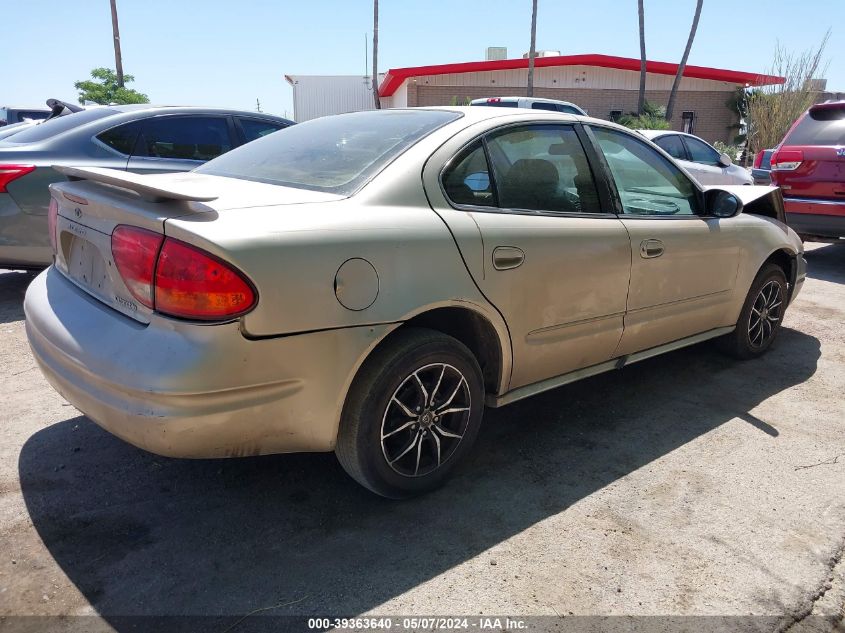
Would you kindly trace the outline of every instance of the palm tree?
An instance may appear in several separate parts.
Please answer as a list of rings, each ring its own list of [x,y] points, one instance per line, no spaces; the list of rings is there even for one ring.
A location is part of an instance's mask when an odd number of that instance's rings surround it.
[[[536,52],[536,30],[537,12],[538,0],[532,0],[532,8],[531,31],[529,57],[527,93],[528,98],[533,96],[534,69]]]
[[[379,12],[378,7],[378,0],[374,0],[374,18],[373,41],[373,62],[372,85],[375,109],[380,109],[380,102],[378,82],[378,16]]]
[[[645,102],[646,76],[646,66],[647,62],[646,55],[644,21],[644,0],[638,0],[639,31],[640,51],[640,76],[639,93],[637,109],[637,114],[642,116]]]
[[[697,0],[696,8],[688,40],[680,63],[678,67],[672,87],[666,110],[666,121],[671,120],[672,117],[674,104],[681,79],[683,74],[696,32],[703,4],[703,0]]]

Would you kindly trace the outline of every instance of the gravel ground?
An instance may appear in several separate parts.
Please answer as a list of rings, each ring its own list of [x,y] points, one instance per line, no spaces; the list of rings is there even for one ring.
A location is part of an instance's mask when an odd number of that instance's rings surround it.
[[[25,339],[21,302],[30,274],[0,271],[0,395],[0,616],[101,614],[102,620],[87,618],[89,628],[137,630],[138,621],[121,616],[206,615],[202,630],[244,630],[263,615],[546,615],[545,628],[554,628],[567,615],[757,616],[733,621],[735,629],[820,631],[840,627],[845,607],[845,246],[807,245],[810,279],[788,313],[778,345],[762,359],[740,363],[725,358],[705,343],[488,412],[473,456],[448,487],[424,498],[398,504],[372,496],[347,478],[332,455],[297,455],[210,461],[173,460],[141,452],[102,431],[51,390],[35,366]],[[0,618],[0,630],[74,629],[79,619]],[[839,625],[810,616],[840,617]]]

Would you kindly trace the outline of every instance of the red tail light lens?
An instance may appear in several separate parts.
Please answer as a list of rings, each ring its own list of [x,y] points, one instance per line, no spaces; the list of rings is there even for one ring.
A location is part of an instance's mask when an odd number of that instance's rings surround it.
[[[789,171],[797,169],[804,160],[803,151],[799,150],[779,150],[771,156],[771,166],[773,170],[784,171]]]
[[[48,209],[48,229],[51,246],[54,253],[57,251],[57,236],[56,234],[57,228],[58,202],[55,198],[51,197]]]
[[[765,150],[761,150],[756,154],[753,166],[755,169],[759,169],[762,163],[762,161]]]
[[[154,308],[154,291],[153,282],[157,259],[164,236],[154,232],[134,227],[124,226],[118,226],[112,234],[111,246],[113,258],[120,274],[129,291],[140,303],[149,308]]]
[[[202,320],[217,320],[239,316],[250,310],[256,304],[256,294],[251,285],[239,272],[209,253],[185,243],[168,238],[162,247],[155,276],[155,308],[159,312],[178,317]]]
[[[501,98],[488,98],[487,101],[487,103],[497,103],[501,102]]]
[[[9,183],[35,170],[37,168],[32,165],[21,165],[17,164],[9,165],[4,165],[0,164],[0,193],[6,193],[7,189],[6,188]]]

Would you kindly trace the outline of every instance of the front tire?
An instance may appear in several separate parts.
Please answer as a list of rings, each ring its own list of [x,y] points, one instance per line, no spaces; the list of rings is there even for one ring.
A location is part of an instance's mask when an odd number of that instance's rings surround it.
[[[337,459],[351,477],[377,494],[396,499],[422,494],[440,486],[471,448],[479,431],[483,411],[484,387],[481,370],[473,354],[458,340],[436,331],[418,328],[408,328],[399,331],[365,361],[352,384],[342,415],[336,450]]]
[[[751,286],[742,310],[735,330],[720,340],[722,350],[738,359],[749,359],[759,357],[768,350],[775,340],[780,329],[787,303],[787,281],[783,270],[775,264],[768,264],[761,269]]]

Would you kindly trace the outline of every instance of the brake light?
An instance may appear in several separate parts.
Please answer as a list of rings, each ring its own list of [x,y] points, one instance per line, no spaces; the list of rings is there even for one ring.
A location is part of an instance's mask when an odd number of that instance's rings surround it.
[[[154,308],[154,291],[153,282],[157,259],[164,236],[154,232],[134,227],[124,226],[118,226],[112,234],[111,244],[113,259],[124,282],[130,292],[140,303],[149,308]]]
[[[37,168],[32,165],[24,165],[16,164],[4,165],[0,164],[0,193],[6,193],[7,191],[6,187],[9,183],[35,170]]]
[[[771,156],[771,166],[772,170],[785,171],[789,171],[796,170],[802,163],[804,158],[802,150],[779,150]]]
[[[753,168],[758,169],[760,168],[765,150],[761,150],[756,154],[755,159],[753,164]]]
[[[173,316],[203,320],[218,320],[238,316],[250,310],[256,304],[256,294],[251,285],[240,273],[216,257],[200,249],[180,241],[167,238],[160,252],[155,278],[155,309],[159,312]]]
[[[488,98],[487,101],[487,103],[497,103],[501,102],[501,98]]]
[[[57,252],[57,237],[56,233],[57,229],[58,202],[55,198],[51,197],[48,209],[48,229],[51,247],[53,252]]]

